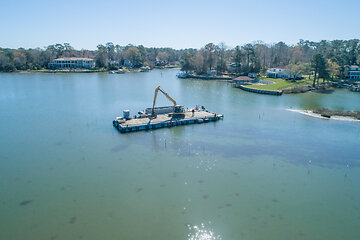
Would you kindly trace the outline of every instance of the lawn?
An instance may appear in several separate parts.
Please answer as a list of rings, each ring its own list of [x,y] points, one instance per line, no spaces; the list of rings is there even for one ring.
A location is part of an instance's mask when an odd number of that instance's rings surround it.
[[[264,79],[263,77],[259,79],[275,82],[275,84],[263,85],[250,85],[252,86],[247,85],[246,87],[255,88],[253,89],[270,90],[280,90],[289,89],[301,86],[308,85],[312,85],[313,80],[308,78],[300,80],[297,80],[294,82],[290,80],[281,79],[265,78]]]

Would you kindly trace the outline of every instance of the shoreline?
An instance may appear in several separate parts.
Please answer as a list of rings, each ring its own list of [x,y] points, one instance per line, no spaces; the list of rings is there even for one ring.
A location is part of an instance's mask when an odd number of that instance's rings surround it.
[[[233,77],[216,76],[201,75],[185,74],[178,74],[177,77],[183,79],[193,79],[210,80],[217,80],[228,81],[232,81],[233,79]]]
[[[48,70],[18,70],[20,71],[8,72],[5,73],[9,73],[66,73],[64,74],[69,73],[105,73],[110,71],[98,70],[93,70],[75,71],[66,71]]]
[[[360,120],[353,117],[344,116],[334,115],[330,117],[325,117],[320,114],[314,112],[310,110],[307,110],[293,109],[288,108],[285,110],[298,113],[309,116],[326,120],[334,120],[347,121],[356,122],[360,122]]]
[[[259,89],[248,87],[244,85],[240,84],[240,85],[235,86],[235,88],[239,88],[245,91],[251,92],[259,94],[264,94],[277,96],[281,96],[283,93],[283,91],[275,90],[265,90]]]
[[[85,70],[75,71],[57,70],[17,70],[19,71],[7,72],[1,72],[0,70],[0,73],[9,73],[13,74],[20,73],[18,74],[33,73],[58,73],[62,74],[62,73],[66,74],[73,73],[109,73],[113,70]],[[165,70],[176,69],[176,67],[167,67],[165,68],[154,68],[150,70]],[[139,69],[127,69],[129,73],[133,73],[140,72]]]

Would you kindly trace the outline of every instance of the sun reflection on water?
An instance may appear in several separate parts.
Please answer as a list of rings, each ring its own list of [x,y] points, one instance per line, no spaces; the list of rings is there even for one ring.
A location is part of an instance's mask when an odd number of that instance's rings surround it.
[[[200,226],[194,225],[195,226],[188,225],[189,232],[188,236],[188,240],[220,240],[222,239],[220,235],[216,235],[212,229],[210,229],[206,228],[204,224],[202,222]]]

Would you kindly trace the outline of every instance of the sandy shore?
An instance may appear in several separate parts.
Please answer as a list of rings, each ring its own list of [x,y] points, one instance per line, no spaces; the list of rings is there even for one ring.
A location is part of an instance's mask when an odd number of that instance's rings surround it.
[[[290,109],[289,109],[286,109],[286,110],[303,114],[304,115],[305,115],[322,119],[327,120],[334,120],[349,121],[353,121],[360,122],[360,120],[351,117],[341,116],[331,116],[331,118],[324,117],[319,114],[313,112],[309,110]]]

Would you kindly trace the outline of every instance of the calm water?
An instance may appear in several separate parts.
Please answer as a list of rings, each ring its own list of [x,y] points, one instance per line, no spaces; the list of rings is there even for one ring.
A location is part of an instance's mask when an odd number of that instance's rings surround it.
[[[108,74],[0,74],[0,239],[8,240],[135,239],[252,239],[360,239],[360,123],[322,120],[287,111],[286,108],[309,109],[321,107],[346,110],[360,110],[360,94],[341,89],[331,94],[308,93],[299,95],[269,96],[252,94],[234,88],[224,82],[176,79],[177,70],[164,70],[146,73]],[[122,109],[130,109],[132,114],[152,105],[154,88],[159,85],[181,104],[190,107],[200,104],[215,112],[225,114],[224,120],[215,123],[169,128],[123,135],[112,127],[112,119],[122,114]],[[158,105],[171,105],[164,96],[159,95]]]

